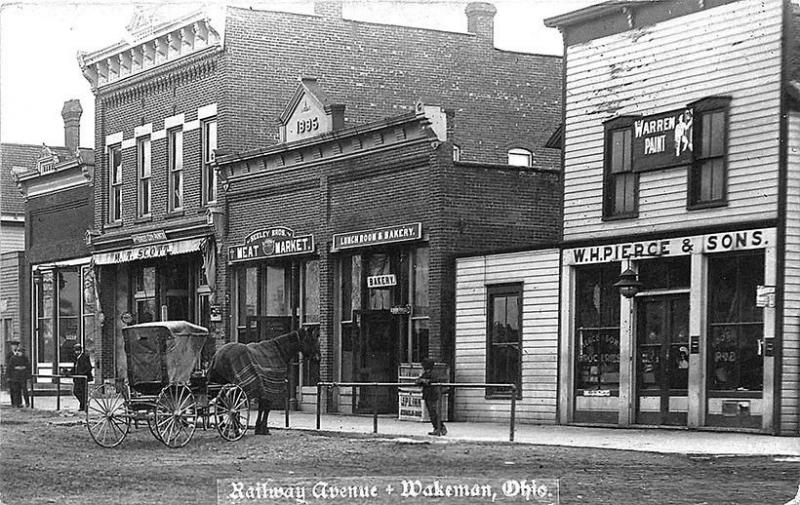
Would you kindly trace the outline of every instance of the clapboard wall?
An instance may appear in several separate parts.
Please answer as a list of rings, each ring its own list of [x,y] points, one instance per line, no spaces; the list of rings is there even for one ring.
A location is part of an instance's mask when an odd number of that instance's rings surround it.
[[[800,337],[800,113],[792,112],[789,117],[788,126],[788,165],[786,229],[785,283],[783,325],[783,357],[781,381],[781,423],[780,430],[783,435],[800,434]]]
[[[461,383],[486,383],[487,323],[487,287],[496,284],[519,283],[523,284],[522,305],[522,337],[523,341],[522,372],[522,399],[517,402],[517,418],[520,422],[539,423],[556,423],[557,409],[558,307],[559,250],[546,249],[495,255],[461,258],[456,261],[456,306],[455,381]],[[508,421],[510,403],[508,399],[486,399],[484,389],[460,389],[456,392],[454,414],[457,420],[472,421]]]
[[[742,0],[567,47],[566,72],[564,179],[564,239],[568,241],[694,227],[770,219],[777,216],[780,99],[782,0]],[[647,115],[683,107],[693,101],[712,95],[731,95],[729,139],[728,205],[721,208],[687,211],[687,168],[678,167],[642,173],[639,178],[639,219],[602,221],[603,167],[603,122],[620,115]]]

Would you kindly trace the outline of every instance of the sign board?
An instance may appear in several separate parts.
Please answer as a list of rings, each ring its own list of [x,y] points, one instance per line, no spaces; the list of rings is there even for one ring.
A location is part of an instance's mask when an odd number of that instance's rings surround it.
[[[743,250],[764,249],[775,242],[775,229],[754,229],[717,233],[705,235],[613,244],[569,249],[564,251],[564,264],[587,264],[592,263],[615,262],[629,259],[631,260],[705,253],[706,254]]]
[[[380,288],[394,286],[396,285],[396,278],[395,274],[385,274],[387,275],[367,276],[367,288]]]
[[[230,247],[228,257],[230,262],[234,262],[283,256],[306,254],[314,252],[315,248],[313,235],[295,235],[294,231],[285,227],[276,227],[268,229],[260,230],[249,234],[241,245]]]
[[[690,354],[699,354],[700,350],[700,344],[699,346],[700,336],[698,335],[693,335],[691,336],[690,337]]]
[[[775,307],[775,298],[776,290],[775,286],[770,286],[760,285],[757,286],[756,301],[756,306],[761,308],[768,307],[772,308]]]
[[[583,390],[583,396],[588,397],[607,397],[611,396],[611,391],[609,390]]]
[[[146,233],[136,234],[131,236],[133,243],[137,245],[149,243],[166,241],[167,237],[164,230],[155,230]]]
[[[335,251],[396,242],[418,240],[422,238],[422,223],[406,224],[339,234],[334,234],[332,251]]]
[[[683,108],[643,117],[635,121],[632,127],[632,165],[634,171],[645,171],[689,164],[693,161],[693,110],[689,108]]]
[[[410,314],[411,310],[410,311],[410,306],[406,305],[402,306],[392,306],[390,309],[391,314],[396,315],[406,315]]]

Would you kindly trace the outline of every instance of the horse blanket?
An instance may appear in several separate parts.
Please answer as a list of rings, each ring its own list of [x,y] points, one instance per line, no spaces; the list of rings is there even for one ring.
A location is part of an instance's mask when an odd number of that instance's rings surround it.
[[[275,341],[268,340],[249,344],[244,344],[232,342],[224,344],[215,354],[211,367],[212,372],[211,381],[215,380],[215,376],[219,376],[240,386],[251,399],[269,399],[271,403],[282,403],[285,399],[287,387],[285,382],[288,366]]]

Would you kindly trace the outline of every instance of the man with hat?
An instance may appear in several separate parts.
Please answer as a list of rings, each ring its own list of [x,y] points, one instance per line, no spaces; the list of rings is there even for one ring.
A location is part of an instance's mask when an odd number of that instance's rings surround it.
[[[81,345],[76,343],[74,346],[75,357],[75,364],[73,372],[74,376],[84,376],[82,377],[73,377],[73,393],[79,402],[79,411],[86,411],[87,387],[87,382],[93,380],[92,370],[93,368],[88,354],[83,351]]]
[[[11,341],[12,352],[7,359],[7,377],[9,385],[12,407],[22,408],[23,396],[27,407],[31,406],[27,388],[27,382],[31,376],[30,360],[25,356],[20,347],[19,341]]]

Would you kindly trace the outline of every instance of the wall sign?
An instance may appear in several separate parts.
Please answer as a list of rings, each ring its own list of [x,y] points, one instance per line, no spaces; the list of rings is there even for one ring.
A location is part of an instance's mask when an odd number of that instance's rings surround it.
[[[775,298],[776,290],[775,286],[768,286],[760,285],[757,286],[756,301],[756,306],[762,308],[766,307],[775,308]]]
[[[604,390],[583,390],[582,396],[589,397],[611,397],[611,391],[606,389]]]
[[[136,234],[131,236],[133,243],[137,245],[156,242],[166,241],[167,237],[164,230],[155,230],[146,233]]]
[[[755,229],[720,233],[697,236],[624,243],[585,247],[565,250],[564,264],[585,264],[622,261],[628,259],[632,260],[703,253],[707,254],[740,250],[763,249],[774,243],[775,229]]]
[[[333,235],[333,244],[332,251],[370,246],[374,245],[404,241],[417,240],[422,238],[422,223],[413,223],[400,225]]]
[[[228,256],[230,262],[234,262],[273,257],[306,254],[314,252],[315,248],[313,235],[302,235],[295,236],[294,231],[285,227],[275,227],[269,229],[259,230],[248,235],[242,245],[230,247]]]
[[[689,164],[693,161],[693,108],[683,108],[643,117],[633,123],[632,158],[633,171],[643,171]]]
[[[367,288],[378,288],[394,286],[396,285],[396,278],[395,274],[385,274],[387,275],[367,276]]]
[[[693,335],[691,336],[690,337],[690,354],[699,354],[700,350],[700,344],[699,346],[700,336],[698,335]]]

